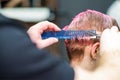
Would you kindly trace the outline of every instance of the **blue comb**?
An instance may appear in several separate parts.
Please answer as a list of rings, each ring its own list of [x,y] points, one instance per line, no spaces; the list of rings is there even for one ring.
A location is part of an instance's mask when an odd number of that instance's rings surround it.
[[[60,39],[69,39],[81,37],[85,37],[88,36],[92,38],[96,38],[96,34],[97,36],[96,31],[97,30],[87,30],[89,31],[83,30],[63,30],[59,31],[55,31],[57,32],[52,31],[44,32],[42,35],[42,39],[51,38],[49,37],[54,37]]]

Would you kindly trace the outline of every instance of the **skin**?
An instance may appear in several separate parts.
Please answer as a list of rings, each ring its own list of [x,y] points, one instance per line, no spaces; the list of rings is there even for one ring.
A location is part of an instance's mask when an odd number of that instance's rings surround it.
[[[56,25],[48,21],[42,21],[44,22],[40,22],[30,27],[27,32],[32,42],[36,44],[36,46],[38,49],[42,49],[51,45],[58,42],[58,39],[56,38],[52,38],[44,39],[44,41],[41,37],[41,34],[45,31],[60,31],[61,29]]]
[[[120,80],[119,74],[120,72],[120,66],[119,62],[120,57],[119,52],[120,54],[120,47],[119,45],[120,37],[118,29],[118,28],[113,27],[115,28],[108,29],[103,32],[101,37],[100,42],[96,42],[94,43],[88,40],[88,45],[84,49],[84,56],[81,52],[80,56],[78,56],[79,50],[77,51],[76,52],[77,55],[73,54],[73,56],[71,56],[70,61],[71,65],[74,69],[75,73],[75,79],[73,80]],[[36,44],[39,49],[41,49],[50,45],[58,41],[58,40],[52,38],[45,40],[46,41],[47,41],[49,45],[45,45],[47,44],[42,42],[44,42],[44,40],[41,39],[40,34],[42,34],[42,32],[48,30],[58,31],[61,29],[55,27],[55,25],[54,25],[49,22],[41,22],[36,25],[32,26],[28,31],[28,34],[33,42]],[[76,43],[73,45],[77,45],[76,48],[78,48],[82,45],[78,45],[78,42],[75,42],[74,39],[72,43]],[[71,42],[67,40],[66,39],[65,43]],[[49,43],[52,41],[53,39],[53,43]],[[71,44],[65,44],[68,46]],[[54,28],[49,27],[52,26],[54,27]],[[100,55],[100,59],[99,57],[98,55]],[[115,44],[113,43],[114,41],[115,43]],[[93,62],[92,64],[90,63]],[[89,27],[88,29],[90,29]],[[45,27],[46,26],[48,27]]]
[[[120,60],[120,41],[119,43],[120,39],[120,33],[117,27],[115,26],[114,26],[110,29],[105,29],[102,34],[101,36],[100,43],[101,44],[100,47],[101,58],[100,59],[99,66],[95,69],[97,70],[91,71],[90,71],[83,69],[79,67],[76,67],[75,70],[76,73],[75,80],[120,80],[120,75],[119,77],[120,71],[120,62],[119,64]]]
[[[68,54],[72,68],[73,67],[75,71],[75,80],[119,80],[120,78],[118,74],[119,74],[120,70],[119,68],[120,66],[118,62],[120,61],[119,58],[120,56],[113,56],[115,52],[117,54],[120,52],[117,50],[113,50],[113,47],[115,47],[115,49],[120,49],[120,47],[112,42],[108,41],[110,40],[114,41],[115,39],[112,40],[112,37],[114,37],[117,39],[118,36],[115,37],[115,35],[109,35],[109,38],[107,38],[109,31],[105,37],[105,35],[106,33],[102,31],[104,31],[106,29],[112,31],[113,30],[117,31],[119,30],[118,27],[119,28],[115,20],[109,16],[106,15],[95,11],[88,10],[88,11],[83,12],[77,15],[69,25],[64,28],[66,30],[90,30],[92,29],[97,31],[97,34],[101,35],[102,33],[103,32],[103,34],[101,39],[97,41],[91,40],[90,39],[86,41],[86,39],[83,40],[82,38],[77,40],[65,40],[66,47],[68,52]],[[111,28],[112,26],[117,26],[117,29],[115,28]],[[120,41],[118,38],[117,42]],[[108,53],[112,52],[111,53],[111,54]],[[110,44],[113,43],[112,45]]]
[[[72,67],[76,70],[76,68],[81,68],[85,70],[92,71],[96,70],[96,69],[99,65],[100,55],[101,57],[100,52],[100,41],[98,39],[94,39],[86,38],[82,37],[84,38],[77,39],[65,40],[66,47],[68,56],[69,56],[70,63]],[[117,24],[115,20],[109,16],[106,15],[97,11],[91,10],[87,10],[87,11],[79,13],[80,14],[76,15],[68,26],[65,26],[64,30],[96,30],[97,34],[101,35],[101,33],[102,33],[104,29],[109,28],[110,28],[115,25],[117,26]]]

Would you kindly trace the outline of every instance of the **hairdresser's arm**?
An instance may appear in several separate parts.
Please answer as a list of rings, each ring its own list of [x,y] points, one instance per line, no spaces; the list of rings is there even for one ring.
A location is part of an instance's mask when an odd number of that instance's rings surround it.
[[[25,29],[24,31],[22,28],[24,27],[19,24],[13,21],[13,23],[9,23],[4,21],[1,23],[1,19],[0,22],[0,58],[0,80],[36,80],[73,80],[74,76],[74,72],[72,68],[71,68],[69,64],[63,61],[59,58],[56,57],[48,52],[42,50],[37,49],[33,43],[32,43],[27,34]],[[8,21],[10,20],[5,20]],[[9,24],[6,24],[7,23]]]
[[[31,26],[27,32],[31,39],[33,43],[35,43],[38,48],[41,49],[51,45],[59,41],[57,40],[59,39],[54,38],[50,38],[42,40],[44,39],[41,38],[41,34],[45,31],[60,31],[60,28],[56,25],[52,23],[47,21],[42,21],[44,22],[40,22],[35,25],[32,26],[32,28]]]

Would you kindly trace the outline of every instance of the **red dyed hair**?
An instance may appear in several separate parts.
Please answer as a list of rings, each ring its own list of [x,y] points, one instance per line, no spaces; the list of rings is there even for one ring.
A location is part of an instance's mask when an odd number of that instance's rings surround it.
[[[109,16],[97,11],[93,10],[87,10],[87,11],[79,13],[80,14],[76,15],[68,26],[64,27],[65,30],[92,30],[90,29],[95,30],[101,32],[105,29],[107,28],[111,28],[113,26],[118,26],[118,25],[115,19]],[[78,53],[84,53],[84,50],[85,46],[78,45],[75,43],[78,41],[66,40],[66,46],[68,53],[69,58],[71,59],[73,55],[79,56],[81,54],[72,54],[77,52],[76,51],[80,52]],[[77,45],[77,47],[75,46]]]
[[[103,31],[105,28],[109,28],[113,26],[118,26],[117,22],[116,21],[116,20],[109,16],[97,11],[93,10],[87,10],[87,11],[79,13],[79,14],[74,17],[72,21],[69,25],[66,30],[79,30],[83,29],[84,30],[94,29],[99,31]]]

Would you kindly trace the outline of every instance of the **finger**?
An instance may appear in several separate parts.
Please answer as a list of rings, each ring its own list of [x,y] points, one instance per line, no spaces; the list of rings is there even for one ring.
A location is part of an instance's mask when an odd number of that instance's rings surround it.
[[[50,30],[59,31],[61,30],[58,26],[50,22],[49,21],[48,27]]]
[[[111,29],[106,28],[108,29],[105,29],[102,33],[102,35],[109,34],[110,30]]]
[[[40,50],[41,49],[49,46],[53,44],[58,42],[58,39],[56,38],[50,38],[40,41],[38,41],[37,46]]]
[[[46,21],[44,21],[39,23],[35,26],[38,26],[38,30],[42,30],[42,31],[46,30],[50,30],[59,31],[61,30],[58,26],[53,23]]]
[[[39,37],[38,35],[40,35],[36,30],[36,29],[31,27],[27,32],[28,33],[30,38],[32,41],[33,42],[35,43],[36,41]]]
[[[119,31],[117,26],[113,26],[111,29],[111,31],[118,32]]]
[[[107,35],[110,35],[110,29],[106,28],[108,29],[105,29],[102,33],[100,38],[100,42],[104,42],[102,41],[109,36]]]

